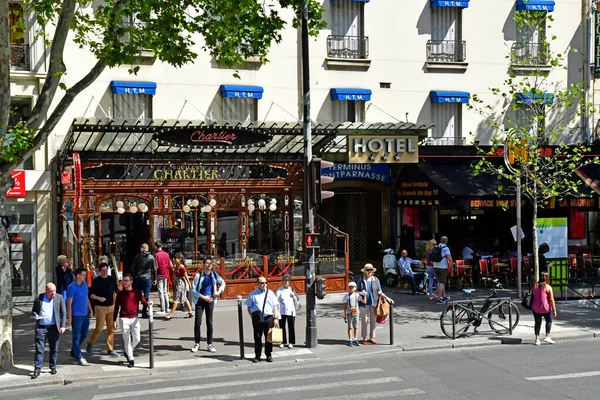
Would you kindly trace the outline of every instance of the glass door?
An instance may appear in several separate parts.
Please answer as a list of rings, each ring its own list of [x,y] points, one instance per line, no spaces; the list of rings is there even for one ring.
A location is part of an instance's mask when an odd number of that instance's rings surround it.
[[[37,293],[34,293],[33,283],[37,281],[36,254],[35,216],[34,211],[35,206],[31,204],[7,204],[6,209],[10,224],[8,231],[10,247],[10,260],[12,287],[12,293],[14,297],[31,297]]]

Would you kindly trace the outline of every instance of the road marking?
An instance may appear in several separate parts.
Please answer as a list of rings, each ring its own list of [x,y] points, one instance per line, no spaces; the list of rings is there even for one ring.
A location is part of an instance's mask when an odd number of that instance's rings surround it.
[[[236,377],[243,375],[256,374],[257,372],[264,373],[281,372],[283,367],[262,368],[257,370],[257,366],[251,365],[243,366],[244,370],[232,370],[231,367],[220,368],[219,372],[213,372],[208,374],[202,373],[202,379],[215,378],[232,375],[232,372]],[[323,368],[333,366],[340,366],[339,362],[332,362],[330,363],[320,363],[312,365],[305,364],[286,366],[283,368],[286,372],[291,371],[309,369],[314,370],[318,368]],[[128,387],[140,385],[146,385],[146,383],[138,383],[130,381],[124,382],[98,385],[99,389],[119,387]],[[157,383],[181,381],[189,381],[191,377],[174,377],[172,378],[151,379],[153,384]],[[128,376],[124,374],[118,378],[128,378]],[[360,364],[353,363],[354,367],[355,366]],[[180,375],[179,370],[176,375]]]
[[[176,387],[159,388],[146,390],[126,392],[114,393],[93,396],[93,400],[110,400],[116,398],[123,398],[135,395],[136,396],[155,395],[159,394],[186,391],[200,390],[214,388],[234,386],[238,387],[244,385],[264,384],[271,382],[277,382],[281,383],[282,379],[287,382],[297,380],[304,380],[316,378],[342,376],[352,374],[363,374],[384,372],[379,368],[372,368],[368,369],[363,369],[359,371],[337,371],[287,376],[283,378],[279,377],[266,377],[258,379],[254,379],[243,381],[238,381],[234,380],[226,382],[216,382],[199,385],[195,385]],[[257,369],[256,372],[259,373],[263,370]],[[247,396],[246,391],[243,396]],[[214,398],[214,396],[209,397]]]
[[[215,358],[196,357],[191,359],[183,360],[159,361],[154,364],[155,368],[183,367],[201,365],[215,363],[226,363],[227,361]],[[281,351],[273,354],[273,358],[285,357],[288,356],[295,356],[313,354],[312,350],[306,349],[298,349],[294,350]],[[123,371],[125,363],[124,362],[117,362],[113,365],[107,365],[100,367],[106,372]],[[145,362],[136,364],[137,367],[142,368],[149,368],[149,362]],[[231,357],[238,357],[237,355]]]
[[[573,373],[569,374],[553,375],[546,376],[528,377],[524,379],[532,381],[554,380],[561,379],[569,379],[587,377],[600,376],[600,371],[591,371],[589,372]]]
[[[226,400],[253,397],[264,397],[276,394],[284,394],[310,390],[310,391],[343,387],[347,388],[349,383],[348,381],[344,381],[340,382],[334,382],[322,384],[312,384],[309,386],[304,386],[277,388],[270,388],[258,391],[246,391],[242,394],[238,393],[232,393],[220,395],[212,395],[208,396],[212,400]],[[396,382],[400,382],[403,380],[397,377],[396,377],[387,377],[383,378],[368,379],[368,384],[372,385]],[[195,396],[197,397],[180,398],[177,400],[195,400],[207,398],[207,396]],[[367,398],[378,398],[382,397],[376,394],[372,397],[364,397]],[[345,400],[350,397],[347,395],[339,398]],[[398,396],[398,393],[403,391],[394,391],[394,395]],[[361,399],[364,395],[360,395]]]
[[[377,399],[389,397],[398,397],[403,396],[424,394],[427,393],[417,388],[409,388],[411,389],[393,390],[380,392],[370,393],[353,393],[353,397],[357,397],[361,399]],[[349,395],[342,395],[344,396],[332,397],[312,398],[312,400],[347,400]]]

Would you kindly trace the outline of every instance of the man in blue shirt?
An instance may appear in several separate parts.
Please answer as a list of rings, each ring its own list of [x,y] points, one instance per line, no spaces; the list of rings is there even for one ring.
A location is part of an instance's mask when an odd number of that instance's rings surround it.
[[[225,290],[226,283],[216,272],[212,271],[213,265],[211,257],[207,257],[204,261],[203,271],[195,275],[191,289],[196,310],[194,328],[194,335],[195,343],[190,352],[196,352],[200,349],[202,314],[206,311],[207,337],[207,350],[212,353],[217,352],[212,343],[213,337],[213,315],[214,307],[220,294]]]
[[[87,276],[87,271],[82,268],[78,268],[75,272],[75,280],[67,289],[67,304],[68,316],[67,325],[72,327],[72,347],[70,356],[78,360],[78,364],[82,366],[89,366],[89,363],[86,361],[81,352],[81,345],[88,335],[90,318],[93,314],[90,302],[88,296],[88,288],[86,280]]]
[[[274,327],[278,327],[279,313],[279,304],[276,296],[267,286],[267,281],[265,277],[258,277],[258,288],[250,293],[245,303],[248,308],[248,312],[251,317],[253,326],[255,347],[255,357],[252,361],[255,363],[260,361],[262,349],[262,336],[265,335],[265,353],[267,362],[272,362],[272,352],[273,344],[266,340],[270,329]]]
[[[45,344],[47,340],[50,349],[49,360],[50,373],[54,376],[57,372],[56,368],[58,355],[58,347],[60,335],[64,333],[66,324],[66,308],[62,295],[56,293],[56,286],[52,283],[46,284],[46,292],[40,295],[35,299],[32,311],[32,316],[36,319],[35,338],[35,364],[34,371],[31,378],[36,379],[39,375],[42,368]]]
[[[402,250],[401,255],[397,263],[399,271],[401,278],[407,280],[411,286],[412,296],[416,295],[417,292],[416,281],[420,281],[419,288],[419,294],[425,294],[423,291],[423,286],[427,278],[427,273],[414,273],[411,266],[412,265],[420,266],[422,264],[418,261],[409,259],[407,250]]]

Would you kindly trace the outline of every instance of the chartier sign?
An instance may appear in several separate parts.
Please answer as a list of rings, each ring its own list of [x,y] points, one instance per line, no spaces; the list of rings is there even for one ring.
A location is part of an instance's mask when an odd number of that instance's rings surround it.
[[[232,127],[188,126],[176,126],[163,129],[157,132],[154,137],[161,145],[165,145],[189,148],[247,148],[253,146],[261,147],[271,139],[271,135],[263,131],[258,130],[254,128]]]
[[[347,142],[349,163],[418,163],[418,136],[348,136]]]

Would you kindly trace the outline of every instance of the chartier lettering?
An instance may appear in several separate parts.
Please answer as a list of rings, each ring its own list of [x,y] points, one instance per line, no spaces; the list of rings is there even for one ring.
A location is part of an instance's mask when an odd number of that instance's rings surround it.
[[[232,144],[238,137],[236,133],[223,131],[215,132],[208,133],[202,130],[194,131],[190,136],[190,141],[197,143],[220,142],[218,143]]]

